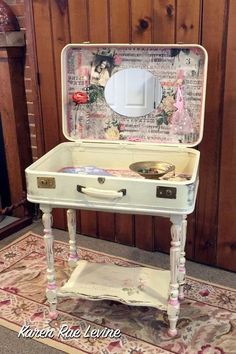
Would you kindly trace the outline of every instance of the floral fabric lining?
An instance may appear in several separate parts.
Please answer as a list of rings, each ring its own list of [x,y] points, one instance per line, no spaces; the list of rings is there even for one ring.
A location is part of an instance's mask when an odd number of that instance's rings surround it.
[[[102,169],[95,166],[84,166],[82,167],[65,167],[59,170],[58,172],[88,175],[96,175],[103,176],[118,177],[133,178],[137,178],[144,179],[144,177],[135,172],[130,170],[120,169]],[[158,178],[164,180],[180,181],[184,181],[192,179],[191,178],[191,174],[178,173],[173,176],[173,174],[167,174],[162,177]]]

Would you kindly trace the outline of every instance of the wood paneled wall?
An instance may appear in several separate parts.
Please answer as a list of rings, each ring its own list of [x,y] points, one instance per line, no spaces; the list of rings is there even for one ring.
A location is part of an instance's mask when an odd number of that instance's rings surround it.
[[[187,257],[197,261],[236,270],[236,244],[235,240],[236,230],[235,218],[236,212],[236,163],[232,163],[236,158],[236,124],[233,118],[235,113],[236,73],[233,64],[236,49],[234,40],[236,17],[235,0],[229,0],[106,0],[35,0],[28,2],[26,10],[33,15],[38,69],[40,81],[39,87],[42,110],[42,125],[46,151],[63,141],[61,125],[60,70],[60,52],[64,45],[70,42],[78,43],[88,41],[94,43],[200,43],[207,49],[209,56],[209,68],[204,138],[199,148],[201,152],[200,175],[200,187],[196,210],[189,218],[187,249]],[[127,215],[81,211],[78,215],[78,226],[81,233],[146,249],[168,252],[170,238],[168,221],[156,217]],[[55,217],[55,226],[65,228],[65,217],[63,211],[57,211]]]

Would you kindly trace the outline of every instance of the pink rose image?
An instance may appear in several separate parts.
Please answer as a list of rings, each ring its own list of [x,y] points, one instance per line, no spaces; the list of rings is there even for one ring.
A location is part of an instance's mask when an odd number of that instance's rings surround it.
[[[89,99],[88,94],[85,92],[75,92],[72,96],[73,101],[77,104],[84,104],[88,103]]]

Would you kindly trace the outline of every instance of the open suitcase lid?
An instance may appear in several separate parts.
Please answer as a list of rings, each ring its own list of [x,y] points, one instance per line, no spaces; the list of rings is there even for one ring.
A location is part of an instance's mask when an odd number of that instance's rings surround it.
[[[205,49],[198,45],[146,45],[74,44],[69,44],[62,50],[62,103],[63,133],[68,140],[77,141],[87,141],[161,144],[169,146],[197,146],[202,139],[203,131],[207,68],[207,54]]]

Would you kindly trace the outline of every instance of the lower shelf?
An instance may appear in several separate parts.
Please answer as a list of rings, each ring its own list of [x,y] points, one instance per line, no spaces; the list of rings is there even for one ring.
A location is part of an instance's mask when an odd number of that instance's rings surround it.
[[[72,273],[69,279],[62,287],[58,289],[57,295],[59,296],[78,297],[90,300],[114,300],[128,305],[137,306],[148,306],[158,308],[162,310],[167,310],[167,305],[170,276],[170,272],[165,270],[160,270],[137,266],[138,267],[127,267],[110,264],[103,264],[93,263],[83,260],[79,260],[76,267]]]

